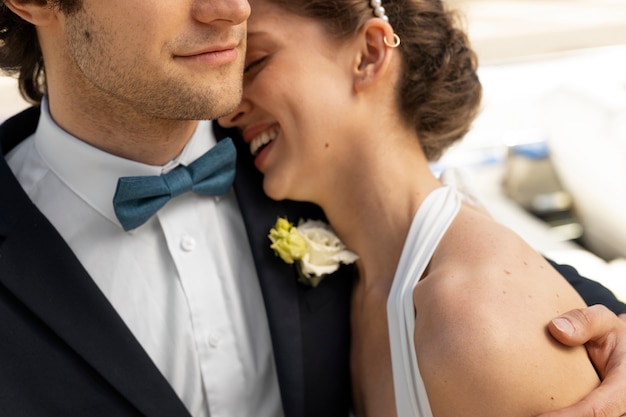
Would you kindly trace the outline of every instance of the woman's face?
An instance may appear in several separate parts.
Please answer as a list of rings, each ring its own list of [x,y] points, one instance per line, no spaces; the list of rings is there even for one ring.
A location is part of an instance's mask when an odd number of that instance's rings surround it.
[[[333,180],[333,172],[329,169],[348,151],[346,142],[334,139],[346,135],[347,110],[354,98],[353,93],[352,71],[354,66],[354,54],[350,54],[350,42],[341,42],[330,37],[319,23],[287,12],[265,0],[253,0],[251,17],[248,22],[248,42],[245,63],[243,100],[235,112],[220,119],[220,125],[241,128],[243,137],[255,157],[255,165],[264,175],[264,190],[272,198],[302,200],[319,203],[324,191]]]

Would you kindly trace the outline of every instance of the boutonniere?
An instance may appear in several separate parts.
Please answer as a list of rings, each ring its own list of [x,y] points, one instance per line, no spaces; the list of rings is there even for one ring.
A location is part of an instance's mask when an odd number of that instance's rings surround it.
[[[350,264],[359,259],[357,255],[347,250],[345,246],[325,222],[311,220],[301,221],[297,227],[285,218],[278,218],[276,224],[270,231],[269,238],[272,242],[271,247],[277,256],[280,256],[283,261],[289,264],[295,264],[299,276],[298,281],[306,285],[316,287],[326,275],[335,272],[341,264]]]

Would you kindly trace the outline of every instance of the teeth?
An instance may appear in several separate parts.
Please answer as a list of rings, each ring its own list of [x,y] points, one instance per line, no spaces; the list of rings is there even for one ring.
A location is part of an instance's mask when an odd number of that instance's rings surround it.
[[[263,132],[254,138],[250,143],[250,151],[252,155],[256,155],[260,149],[260,148],[269,143],[277,137],[278,131],[276,127],[271,129]]]

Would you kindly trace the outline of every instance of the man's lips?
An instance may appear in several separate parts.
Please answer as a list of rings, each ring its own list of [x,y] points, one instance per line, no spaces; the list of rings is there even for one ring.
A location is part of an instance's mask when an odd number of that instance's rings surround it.
[[[239,43],[229,43],[222,45],[214,45],[208,46],[204,48],[193,51],[185,52],[176,54],[177,57],[192,57],[194,56],[223,51],[234,49],[236,49]]]
[[[194,61],[210,63],[224,63],[231,62],[237,59],[239,53],[237,48],[238,44],[229,44],[222,46],[216,46],[214,45],[210,47],[195,51],[180,53],[175,55],[175,59],[190,61]]]

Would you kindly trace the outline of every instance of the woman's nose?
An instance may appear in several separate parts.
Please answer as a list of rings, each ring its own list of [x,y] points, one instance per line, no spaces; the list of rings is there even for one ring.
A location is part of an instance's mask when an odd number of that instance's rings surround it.
[[[231,113],[225,115],[218,119],[218,123],[223,127],[228,128],[243,127],[243,121],[244,117],[250,110],[251,105],[249,101],[244,98]]]

